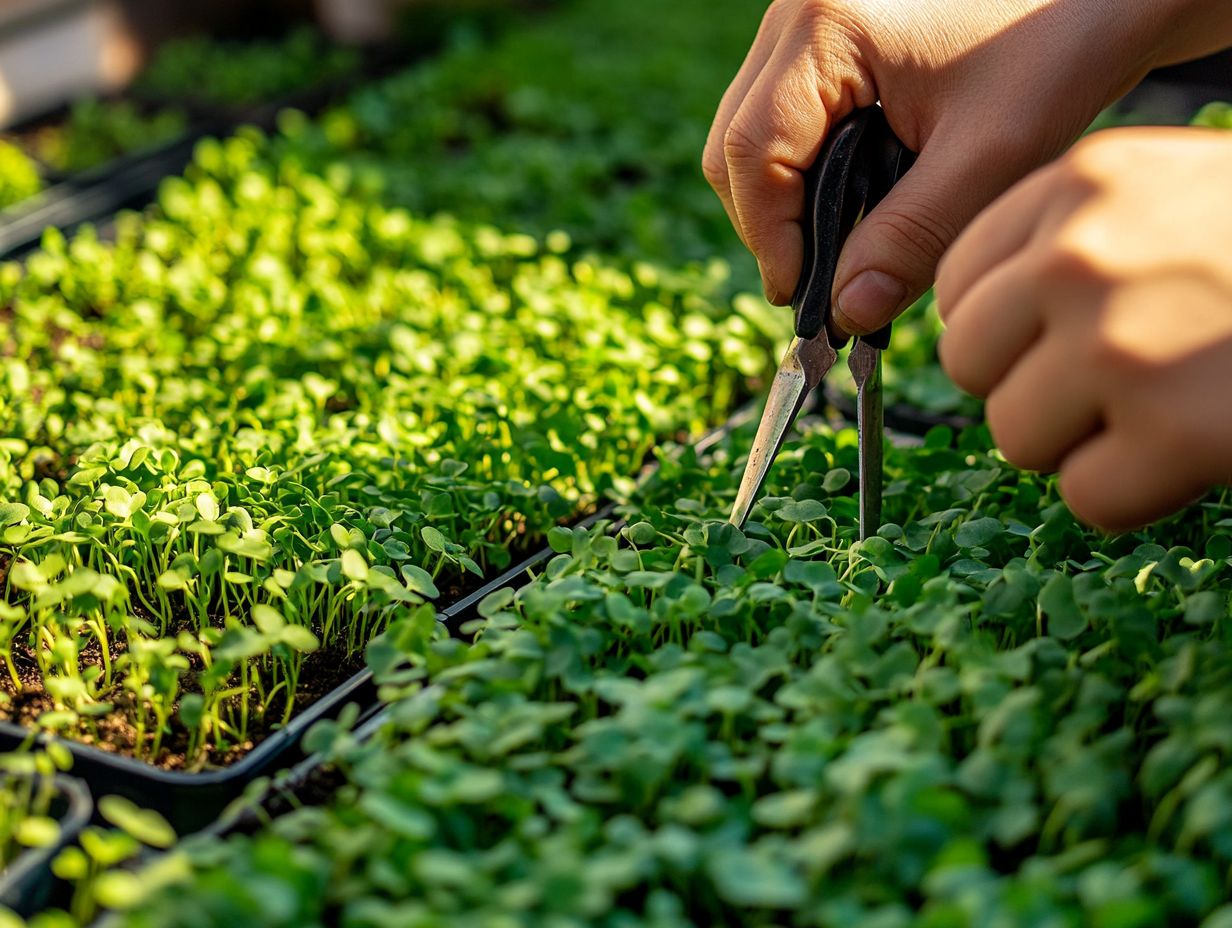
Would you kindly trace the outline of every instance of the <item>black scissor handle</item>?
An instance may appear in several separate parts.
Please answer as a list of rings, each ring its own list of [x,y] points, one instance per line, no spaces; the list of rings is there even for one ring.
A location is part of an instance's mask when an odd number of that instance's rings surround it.
[[[838,258],[846,239],[862,215],[873,209],[914,162],[915,156],[893,133],[880,106],[871,106],[854,111],[831,130],[814,165],[805,174],[805,207],[803,215],[804,258],[801,275],[792,302],[796,335],[804,340],[816,337],[827,323],[831,312],[831,295]],[[862,339],[880,350],[888,345],[892,327],[888,325]]]

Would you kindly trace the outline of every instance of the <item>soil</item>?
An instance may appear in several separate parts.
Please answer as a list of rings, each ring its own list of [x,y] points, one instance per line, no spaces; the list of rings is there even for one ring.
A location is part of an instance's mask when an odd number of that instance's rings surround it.
[[[335,797],[339,789],[347,785],[349,780],[345,773],[336,766],[327,764],[313,767],[297,782],[292,782],[273,792],[260,806],[260,813],[253,816],[250,823],[255,831],[267,817],[278,817],[299,807],[322,805]]]
[[[277,697],[267,706],[261,707],[254,689],[251,699],[247,741],[237,744],[211,745],[204,760],[187,758],[188,737],[185,729],[174,725],[164,737],[158,759],[140,758],[159,768],[169,770],[197,770],[234,764],[280,727],[286,701]],[[6,675],[2,688],[9,698],[6,704],[0,704],[0,718],[34,728],[41,714],[58,708],[54,699],[45,691],[42,673],[32,653],[25,647],[13,647],[13,659],[23,686],[17,691]],[[301,670],[292,719],[362,669],[363,659],[347,656],[342,649],[323,649],[306,656]],[[90,721],[90,729],[71,734],[74,740],[113,754],[138,757],[139,732],[131,722],[132,695],[119,689],[111,698],[115,710]],[[102,665],[101,647],[93,640],[82,652],[80,664],[82,668]],[[185,692],[194,692],[193,677],[190,673],[183,680]],[[111,660],[115,660],[125,649],[120,645],[112,648]],[[147,730],[145,737],[148,743],[151,733]]]
[[[174,722],[164,736],[156,760],[138,754],[140,736],[131,720],[134,701],[132,695],[118,688],[109,696],[115,710],[88,721],[88,726],[63,735],[108,753],[137,758],[161,769],[193,771],[234,765],[279,728],[286,705],[282,698],[277,698],[268,706],[260,706],[255,689],[251,693],[247,741],[236,744],[210,745],[204,758],[187,756],[188,733]],[[16,689],[8,675],[0,672],[0,719],[35,728],[38,718],[45,712],[60,708],[44,687],[44,678],[33,653],[26,645],[14,643],[11,654],[22,686]],[[325,648],[305,656],[301,670],[291,720],[361,670],[365,666],[361,655],[348,656],[343,649]],[[492,568],[483,579],[465,573],[452,584],[442,584],[438,608],[466,597],[505,571]],[[509,548],[511,564],[518,564],[541,548],[521,533]],[[101,647],[95,640],[82,650],[80,667],[102,667]],[[197,692],[194,674],[203,668],[196,656],[189,656],[190,670],[181,681],[184,693]],[[592,501],[563,524],[576,525],[597,511],[598,504]],[[190,628],[187,615],[176,616],[166,635],[173,636],[182,628]],[[113,662],[125,651],[123,641],[113,642],[110,657]],[[130,607],[141,613],[137,595],[130,595]],[[9,565],[0,559],[0,584]],[[458,634],[458,620],[451,625],[452,634]],[[152,734],[148,729],[144,736],[148,746]]]

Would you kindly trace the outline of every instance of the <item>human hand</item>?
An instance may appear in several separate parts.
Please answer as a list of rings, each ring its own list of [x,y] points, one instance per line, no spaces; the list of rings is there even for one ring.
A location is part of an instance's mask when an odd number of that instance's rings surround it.
[[[767,298],[778,305],[790,300],[802,265],[802,171],[814,162],[830,125],[854,108],[881,101],[894,132],[920,157],[914,168],[852,234],[839,261],[835,282],[835,323],[851,335],[875,331],[913,302],[931,284],[939,257],[971,218],[1015,181],[1065,150],[1100,110],[1137,82],[1151,66],[1197,54],[1232,38],[1232,18],[1225,0],[1126,0],[1116,5],[1088,0],[777,0],[769,7],[751,51],[721,103],[705,149],[703,168],[742,238],[759,260]]]
[[[1033,470],[1059,470],[1061,494],[1080,519],[1110,531],[1128,530],[1177,510],[1214,485],[1232,481],[1232,134],[1213,129],[1120,129],[1095,134],[1077,145],[1065,158],[1034,173],[985,210],[958,239],[940,264],[936,292],[945,330],[940,345],[941,363],[959,386],[987,399],[986,417],[994,438],[1009,462]]]

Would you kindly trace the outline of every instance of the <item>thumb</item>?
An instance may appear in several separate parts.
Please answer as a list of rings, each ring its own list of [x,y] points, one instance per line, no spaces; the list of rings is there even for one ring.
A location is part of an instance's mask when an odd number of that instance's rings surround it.
[[[934,135],[916,162],[879,205],[853,229],[843,249],[836,270],[832,304],[835,324],[849,335],[867,334],[883,327],[918,299],[932,285],[940,258],[968,222],[1028,169],[1029,165],[1009,166],[1004,152],[979,152],[967,144],[948,145]],[[988,166],[1000,163],[999,171]]]

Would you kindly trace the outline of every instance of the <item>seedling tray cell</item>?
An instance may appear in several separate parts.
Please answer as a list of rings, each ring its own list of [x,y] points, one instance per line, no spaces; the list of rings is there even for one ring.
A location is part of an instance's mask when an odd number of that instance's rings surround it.
[[[26,851],[0,874],[0,905],[12,910],[22,917],[28,917],[46,906],[53,892],[55,880],[50,868],[53,860],[62,850],[72,844],[91,819],[93,812],[93,804],[90,792],[84,783],[73,777],[58,774],[54,779],[57,796],[54,809],[59,823],[59,836],[51,846]]]
[[[368,50],[360,67],[354,73],[273,99],[242,106],[218,106],[191,100],[167,99],[135,90],[128,94],[141,108],[176,107],[188,114],[189,124],[184,134],[161,144],[135,151],[92,169],[68,175],[44,171],[48,186],[35,196],[0,212],[0,259],[18,258],[38,245],[46,228],[56,228],[68,232],[86,223],[102,221],[120,210],[147,206],[164,178],[181,174],[191,162],[196,143],[208,136],[225,137],[244,124],[272,132],[282,109],[295,108],[311,114],[323,110],[367,82],[385,76],[437,51],[438,43],[415,48],[383,47]],[[55,119],[61,109],[25,124],[29,126]],[[7,134],[21,134],[22,125]]]
[[[226,804],[236,797],[250,781],[292,761],[304,732],[319,719],[332,717],[348,702],[364,704],[374,699],[375,692],[366,674],[355,675],[298,715],[285,727],[272,733],[239,761],[227,767],[194,773],[158,768],[131,757],[114,754],[86,744],[44,733],[36,738],[41,743],[53,740],[65,746],[73,754],[73,772],[89,784],[92,792],[99,795],[116,794],[161,813],[181,835],[197,830],[212,821]],[[11,750],[30,739],[30,729],[10,722],[0,722],[0,750]]]

